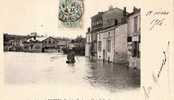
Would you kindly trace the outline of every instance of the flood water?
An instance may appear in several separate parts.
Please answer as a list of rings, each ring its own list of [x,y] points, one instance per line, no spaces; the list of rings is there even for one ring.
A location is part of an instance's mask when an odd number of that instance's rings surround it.
[[[66,55],[54,53],[33,53],[11,52],[5,52],[4,58],[5,64],[5,83],[8,84],[18,84],[16,85],[23,84],[54,84],[67,86],[71,85],[72,86],[92,87],[94,89],[105,89],[106,91],[115,92],[122,90],[128,90],[135,89],[140,87],[140,72],[132,69],[129,69],[127,66],[123,65],[114,64],[100,61],[95,62],[91,62],[87,57],[83,56],[77,56],[76,59],[76,63],[74,64],[67,64],[66,61]]]

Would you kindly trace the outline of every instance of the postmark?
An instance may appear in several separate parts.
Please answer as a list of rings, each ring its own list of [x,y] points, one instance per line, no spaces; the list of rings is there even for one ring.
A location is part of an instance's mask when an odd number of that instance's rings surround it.
[[[60,24],[67,28],[76,28],[81,26],[82,17],[84,12],[84,1],[82,0],[60,0],[59,3],[59,8],[58,17]]]

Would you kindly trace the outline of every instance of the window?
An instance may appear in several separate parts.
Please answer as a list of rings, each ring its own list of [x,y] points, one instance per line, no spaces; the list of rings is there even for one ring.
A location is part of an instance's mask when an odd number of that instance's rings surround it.
[[[98,43],[98,51],[101,51],[102,44],[100,40]]]
[[[127,41],[127,42],[131,42],[132,41],[132,37],[130,36],[128,36]]]
[[[119,20],[115,19],[115,25],[118,25],[118,21]]]
[[[134,17],[134,32],[137,32],[138,30],[138,16]]]
[[[51,40],[49,40],[49,43],[51,43]]]
[[[139,44],[138,42],[133,42],[132,47],[132,57],[138,57],[139,58],[140,57]]]
[[[99,35],[99,39],[101,39],[101,34],[99,32],[98,37]]]
[[[110,37],[110,32],[108,32],[108,37]]]
[[[99,21],[97,21],[96,23],[98,26],[99,22]]]
[[[87,39],[89,44],[90,40],[90,36],[88,35],[87,37],[89,38]]]
[[[47,44],[47,41],[44,41],[44,44]]]
[[[111,40],[107,40],[107,51],[110,52],[111,50]]]

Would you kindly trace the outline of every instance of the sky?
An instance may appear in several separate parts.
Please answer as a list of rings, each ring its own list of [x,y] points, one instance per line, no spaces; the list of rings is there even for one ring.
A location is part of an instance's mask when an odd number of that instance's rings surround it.
[[[90,18],[94,15],[98,13],[100,11],[104,11],[108,10],[109,6],[117,7],[123,9],[124,6],[127,7],[128,12],[132,12],[133,6],[135,6],[140,9],[140,4],[141,0],[84,0],[85,11],[82,19],[83,26],[80,28],[65,28],[59,27],[58,23],[58,10],[59,0],[4,0],[0,5],[2,9],[0,9],[0,17],[1,27],[2,32],[7,33],[19,35],[26,35],[31,33],[32,32],[37,32],[38,34],[45,35],[60,37],[63,37],[74,38],[80,35],[84,37],[87,31],[87,28],[90,27]]]

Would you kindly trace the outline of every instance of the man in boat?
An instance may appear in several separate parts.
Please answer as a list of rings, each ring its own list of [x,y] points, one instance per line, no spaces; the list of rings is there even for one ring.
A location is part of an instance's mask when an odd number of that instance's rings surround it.
[[[67,55],[67,59],[66,63],[75,63],[75,52],[73,50],[69,50],[68,54]]]

